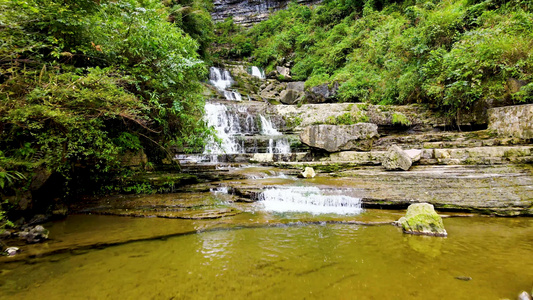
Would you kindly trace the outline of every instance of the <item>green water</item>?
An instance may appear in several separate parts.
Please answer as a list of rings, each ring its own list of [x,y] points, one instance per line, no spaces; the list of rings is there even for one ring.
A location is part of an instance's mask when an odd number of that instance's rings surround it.
[[[389,225],[369,226],[338,224],[275,226],[258,228],[226,228],[176,236],[160,240],[133,242],[101,249],[47,256],[18,263],[0,263],[0,299],[487,299],[514,298],[522,290],[530,290],[533,286],[533,218],[506,219],[474,217],[470,218],[452,218],[443,220],[450,236],[445,238],[404,235],[398,228]],[[59,239],[72,239],[80,235],[86,238],[102,233],[108,236],[123,231],[125,235],[146,232],[156,235],[165,232],[188,232],[192,229],[211,228],[208,222],[179,220],[141,219],[95,216],[71,216],[66,221],[54,223],[51,228]],[[470,281],[458,280],[457,276],[472,277]]]

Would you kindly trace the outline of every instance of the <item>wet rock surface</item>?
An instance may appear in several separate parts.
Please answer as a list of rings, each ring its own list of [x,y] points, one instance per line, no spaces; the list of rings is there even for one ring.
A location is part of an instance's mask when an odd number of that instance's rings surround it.
[[[44,241],[48,239],[49,230],[45,229],[42,225],[38,225],[34,227],[27,227],[21,231],[17,233],[17,234],[19,238],[27,243],[36,243]]]

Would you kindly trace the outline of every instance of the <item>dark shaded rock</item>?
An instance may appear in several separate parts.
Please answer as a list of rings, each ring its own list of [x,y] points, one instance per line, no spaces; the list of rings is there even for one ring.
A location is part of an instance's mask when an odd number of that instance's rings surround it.
[[[37,224],[43,223],[48,221],[49,220],[49,216],[42,214],[38,214],[34,216],[33,217],[28,223],[28,226],[31,226]]]
[[[18,233],[19,239],[21,239],[27,242],[28,243],[34,243],[41,242],[47,239],[48,239],[49,230],[45,229],[42,225],[38,225],[34,227],[28,227],[26,228],[22,231]]]
[[[408,208],[405,217],[400,218],[396,223],[397,225],[402,227],[403,231],[410,234],[418,234],[434,236],[447,236],[447,233],[445,229],[441,218],[435,211],[433,205],[426,203],[419,203],[417,204],[411,204]]]
[[[309,88],[306,92],[306,99],[308,103],[323,103],[334,98],[336,95],[339,88],[339,84],[335,81],[332,85],[327,83]]]
[[[68,214],[68,207],[66,204],[62,203],[56,203],[52,212],[52,215],[55,217],[66,217]]]
[[[139,168],[143,167],[148,163],[148,159],[147,156],[143,150],[141,149],[142,150],[134,151],[128,151],[126,152],[120,157],[121,165],[127,167],[134,168]]]
[[[387,154],[384,159],[382,163],[386,170],[399,170],[408,171],[412,164],[412,161],[409,155],[399,147],[396,145],[392,145],[388,150]]]
[[[329,152],[336,152],[344,150],[350,150],[369,151],[372,147],[373,141],[379,136],[377,130],[377,125],[369,123],[359,123],[352,125],[312,125],[307,127],[301,132],[300,137],[301,141],[308,146],[325,150]]]
[[[45,167],[40,167],[35,170],[35,174],[32,178],[32,180],[30,186],[30,190],[34,191],[40,189],[46,182],[50,177],[53,174]]]
[[[10,238],[13,232],[10,230],[0,230],[0,240],[5,239],[6,239]]]
[[[30,191],[26,191],[19,194],[18,194],[14,197],[9,199],[9,202],[13,204],[18,211],[22,211],[31,210],[33,207],[33,199],[32,194]]]

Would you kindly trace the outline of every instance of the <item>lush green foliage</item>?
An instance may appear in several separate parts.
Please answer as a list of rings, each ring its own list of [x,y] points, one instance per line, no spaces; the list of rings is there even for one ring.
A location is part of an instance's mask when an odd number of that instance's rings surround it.
[[[209,59],[209,50],[213,41],[214,35],[214,28],[209,11],[212,9],[212,1],[208,0],[171,0],[167,1],[162,1],[170,8],[170,13],[171,21],[183,30],[199,43],[199,54],[205,59]]]
[[[200,147],[209,132],[202,118],[204,100],[201,95],[202,87],[200,83],[207,71],[198,53],[199,43],[184,32],[179,26],[186,27],[189,32],[198,31],[197,37],[209,36],[200,31],[209,29],[184,17],[174,24],[170,22],[170,10],[157,0],[126,0],[122,1],[62,0],[45,1],[41,0],[1,0],[0,5],[0,75],[0,147],[12,163],[1,171],[14,176],[18,172],[31,171],[32,166],[44,165],[52,171],[61,173],[68,180],[83,171],[92,179],[119,169],[120,155],[126,151],[143,149],[155,163],[168,155],[168,148],[178,146]]]
[[[480,101],[505,100],[509,102],[533,101],[533,3],[524,0],[504,1],[489,0],[402,1],[327,0],[321,5],[310,7],[294,4],[247,31],[232,30],[231,20],[217,26],[219,39],[237,49],[250,45],[251,52],[234,50],[218,55],[238,55],[247,56],[268,70],[290,61],[293,79],[306,81],[306,87],[334,81],[341,83],[338,95],[338,101],[355,102],[359,101],[386,104],[427,103],[434,107],[454,115],[458,111],[468,109]],[[520,82],[523,86],[518,92],[509,86],[508,80]]]

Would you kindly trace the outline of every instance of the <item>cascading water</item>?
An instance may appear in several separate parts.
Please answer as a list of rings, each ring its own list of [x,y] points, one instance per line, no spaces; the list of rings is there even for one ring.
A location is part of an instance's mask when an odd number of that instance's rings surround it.
[[[177,154],[176,157],[182,164],[197,165],[198,163],[243,162],[251,157],[249,154],[267,153],[278,154],[291,154],[289,139],[276,129],[272,121],[264,116],[257,114],[257,106],[253,104],[221,101],[213,99],[205,104],[205,119],[210,127],[214,129],[217,138],[207,143],[202,154]],[[223,94],[227,100],[241,100],[241,95],[229,89],[234,81],[229,71],[220,68],[210,67],[209,82]],[[253,75],[264,79],[264,72],[256,67],[248,69]],[[264,105],[258,103],[260,107]]]
[[[256,77],[262,80],[264,80],[266,78],[265,74],[263,70],[255,66],[252,66],[251,69],[251,75]]]
[[[273,136],[277,135],[281,135],[281,133],[276,129],[274,127],[271,121],[265,118],[264,116],[260,115],[261,125],[261,133],[265,135]]]
[[[337,214],[358,214],[362,212],[361,199],[340,194],[328,194],[316,187],[282,187],[266,189],[259,196],[259,203],[261,203],[266,211],[282,213],[287,212],[306,212],[314,214],[334,213]]]
[[[214,67],[210,67],[209,82],[225,95],[226,100],[238,101],[242,101],[242,96],[238,92],[230,90],[229,89],[234,82],[233,78],[231,76],[230,71]]]
[[[235,136],[242,135],[242,128],[239,119],[236,115],[229,112],[227,106],[220,104],[206,103],[205,108],[206,118],[209,126],[214,128],[221,143],[219,144],[214,141],[212,141],[205,146],[204,154],[226,154],[243,153],[244,147],[236,141]]]
[[[272,138],[269,139],[269,144],[267,149],[267,153],[273,153],[286,154],[291,153],[290,144],[287,138],[280,138],[276,137],[276,139]],[[268,136],[281,136],[282,134],[275,128],[270,120],[261,115],[260,114],[261,126],[261,133]]]

